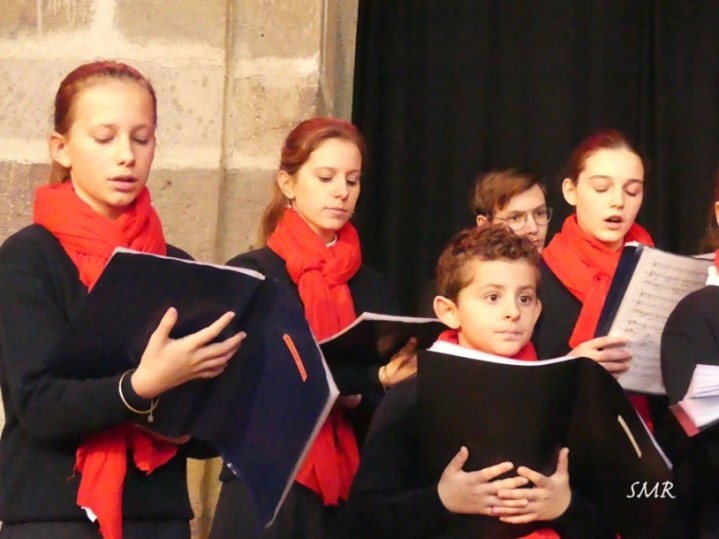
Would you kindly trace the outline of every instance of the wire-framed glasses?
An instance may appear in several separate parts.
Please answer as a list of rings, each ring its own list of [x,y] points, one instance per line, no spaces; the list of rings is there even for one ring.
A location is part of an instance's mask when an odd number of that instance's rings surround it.
[[[551,219],[553,211],[551,207],[541,206],[530,211],[518,211],[509,213],[506,217],[495,217],[492,219],[504,221],[513,230],[518,231],[525,227],[527,223],[530,212],[536,225],[546,225]]]

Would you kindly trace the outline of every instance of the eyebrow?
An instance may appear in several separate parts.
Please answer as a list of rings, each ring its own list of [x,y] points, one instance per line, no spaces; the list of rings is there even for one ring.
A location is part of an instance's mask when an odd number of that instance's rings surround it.
[[[536,286],[534,285],[526,285],[528,286],[521,287],[519,290],[520,292],[525,291],[531,291],[536,292]]]
[[[506,289],[506,286],[498,284],[490,283],[482,285],[479,289],[480,290],[484,290],[488,288],[499,289]]]
[[[588,179],[590,180],[595,179],[600,179],[613,180],[616,178],[612,177],[614,176],[597,174],[597,175],[590,176]],[[644,180],[639,178],[632,178],[628,180],[623,184],[625,185],[632,182],[644,183]]]
[[[90,129],[106,128],[107,129],[116,129],[119,127],[115,124],[109,123],[103,123],[99,124],[94,124],[89,126]],[[131,131],[136,131],[140,129],[155,129],[156,126],[153,124],[143,124],[145,123],[132,127]]]
[[[507,210],[506,215],[518,214],[523,213],[530,213],[540,209],[546,208],[548,207],[546,202],[544,203],[529,209],[525,210],[514,210],[508,211]],[[502,211],[501,209],[500,212],[497,212],[497,216]]]
[[[490,283],[487,284],[483,285],[479,288],[479,291],[485,291],[486,289],[507,290],[508,286],[498,284]],[[519,292],[522,292],[530,290],[536,292],[536,285],[526,285],[518,289]]]
[[[319,171],[323,170],[328,171],[335,173],[340,169],[334,167],[328,166],[318,166],[313,169],[315,171]],[[354,169],[347,171],[347,174],[350,174],[361,173],[361,169]]]

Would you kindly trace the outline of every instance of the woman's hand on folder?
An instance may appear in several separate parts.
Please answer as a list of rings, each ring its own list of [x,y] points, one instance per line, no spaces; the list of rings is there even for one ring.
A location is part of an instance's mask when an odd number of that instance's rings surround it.
[[[411,337],[403,347],[389,359],[391,360],[379,369],[379,379],[384,388],[387,389],[417,373],[417,350],[418,346],[416,337]]]
[[[231,312],[226,313],[208,326],[194,333],[178,339],[173,339],[169,336],[178,318],[177,310],[171,307],[163,317],[150,339],[137,368],[132,375],[131,380],[133,388],[138,395],[147,399],[153,398],[172,388],[194,379],[215,377],[223,372],[228,362],[235,354],[246,334],[240,332],[221,342],[212,343],[236,315]]]
[[[559,454],[556,470],[551,476],[547,476],[523,466],[517,469],[518,476],[525,478],[534,485],[534,488],[522,488],[511,490],[503,490],[498,493],[498,497],[504,500],[524,500],[526,503],[523,508],[511,515],[501,516],[500,520],[508,523],[517,524],[539,521],[553,520],[563,515],[571,503],[571,490],[569,484],[568,461],[569,448],[562,448]]]
[[[624,372],[629,368],[629,364],[632,357],[632,353],[625,345],[629,343],[626,338],[618,336],[604,336],[591,339],[579,345],[569,354],[578,357],[587,357],[592,359],[601,365],[609,372],[616,377]]]
[[[501,490],[509,490],[518,489],[528,483],[528,478],[517,476],[507,479],[495,479],[500,475],[512,470],[514,466],[511,462],[504,462],[476,471],[466,472],[462,469],[468,458],[469,454],[468,450],[464,445],[449,463],[443,472],[438,485],[438,494],[443,505],[452,513],[475,514],[482,514],[492,516],[516,511],[526,505],[526,500],[501,500],[496,494]]]

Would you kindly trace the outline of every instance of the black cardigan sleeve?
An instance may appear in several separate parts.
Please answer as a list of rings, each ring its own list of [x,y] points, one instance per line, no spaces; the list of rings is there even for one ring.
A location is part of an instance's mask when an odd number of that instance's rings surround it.
[[[352,530],[357,538],[393,539],[397,538],[410,539],[431,536],[443,530],[449,514],[440,501],[436,484],[424,484],[421,478],[419,460],[419,437],[416,376],[391,389],[382,401],[374,416],[361,456],[360,466],[351,489],[348,508]]]
[[[581,302],[572,295],[569,291],[553,273],[543,261],[540,266],[541,278],[539,297],[542,303],[542,312],[533,332],[532,341],[534,345],[539,359],[550,359],[568,354],[571,350],[569,341],[582,307]]]
[[[79,304],[86,293],[77,279],[77,272],[58,244],[54,247],[37,227],[28,227],[8,239],[0,249],[0,342],[1,349],[0,377],[4,402],[12,409],[12,415],[29,435],[37,440],[52,441],[77,441],[90,434],[126,420],[137,418],[121,401],[118,390],[120,375],[91,380],[75,379],[60,379],[51,375],[46,368],[46,360],[70,317],[72,304]],[[144,409],[149,406],[129,389],[125,396],[135,405]]]

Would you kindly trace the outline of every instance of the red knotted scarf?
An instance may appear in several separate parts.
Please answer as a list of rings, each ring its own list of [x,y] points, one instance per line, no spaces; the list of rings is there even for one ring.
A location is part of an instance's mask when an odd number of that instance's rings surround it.
[[[510,359],[516,359],[530,361],[536,361],[538,357],[531,341],[529,341]],[[560,539],[560,537],[554,530],[544,528],[536,531],[517,539]],[[438,336],[438,340],[449,342],[453,344],[459,344],[458,331],[453,329],[449,329],[444,331]]]
[[[576,214],[572,214],[565,220],[561,232],[557,233],[543,252],[544,261],[562,283],[583,305],[568,344],[572,349],[584,342],[593,338],[621,253],[621,249],[613,250],[588,234],[579,226]],[[634,223],[624,238],[624,242],[634,241],[651,246],[655,244],[648,232],[638,224]],[[652,425],[647,397],[632,394],[628,397],[651,430]]]
[[[34,222],[46,228],[55,236],[78,269],[81,281],[90,291],[98,279],[115,247],[124,247],[155,254],[166,255],[166,245],[160,221],[151,203],[148,189],[144,188],[131,206],[113,221],[97,213],[77,196],[70,181],[65,183],[42,186],[36,190],[33,213]],[[106,539],[120,539],[122,535],[122,490],[127,467],[127,451],[132,448],[134,460],[138,468],[149,473],[172,458],[178,452],[175,445],[159,441],[130,423],[124,423],[88,437],[77,449],[75,469],[82,474],[77,499],[78,506],[90,508],[98,518],[102,535]]]
[[[361,266],[361,254],[358,234],[352,224],[348,222],[338,231],[336,243],[329,248],[294,210],[288,208],[268,241],[267,245],[285,261],[287,270],[293,282],[297,284],[307,320],[317,339],[321,340],[338,332],[354,321],[356,317],[352,297],[347,283]],[[325,505],[337,505],[340,498],[347,500],[351,483],[359,464],[359,452],[352,427],[340,407],[335,407],[323,425],[296,479],[300,483],[320,494]]]

